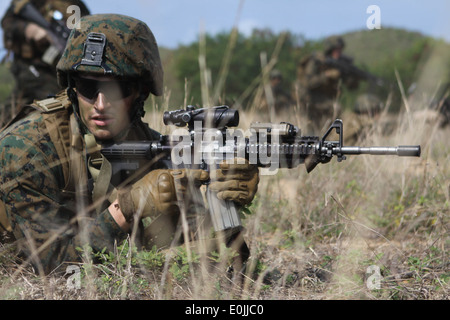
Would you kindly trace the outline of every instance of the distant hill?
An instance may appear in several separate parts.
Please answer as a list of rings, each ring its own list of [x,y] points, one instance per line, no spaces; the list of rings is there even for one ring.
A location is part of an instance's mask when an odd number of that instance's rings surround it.
[[[417,32],[394,28],[385,28],[377,30],[364,30],[347,33],[342,36],[346,44],[344,54],[353,57],[356,65],[389,81],[391,85],[389,90],[394,92],[395,97],[394,104],[394,109],[398,109],[400,103],[400,94],[395,73],[396,69],[408,96],[408,88],[416,87],[415,92],[430,96],[435,94],[439,95],[445,89],[444,85],[450,81],[450,45],[444,41],[427,36]],[[382,90],[382,96],[386,98],[388,91]]]
[[[402,29],[390,28],[382,28],[384,29],[364,30],[352,32],[342,35],[346,44],[345,53],[355,58],[355,61],[364,65],[370,65],[374,62],[383,61],[399,54],[402,54],[410,49],[420,42],[431,39],[418,32],[413,32]]]

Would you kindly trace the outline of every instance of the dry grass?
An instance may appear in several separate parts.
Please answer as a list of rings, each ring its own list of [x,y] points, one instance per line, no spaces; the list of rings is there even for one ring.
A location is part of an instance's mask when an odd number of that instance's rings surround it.
[[[80,285],[72,290],[70,285],[73,274],[53,274],[38,277],[29,265],[19,269],[20,263],[8,247],[2,245],[0,259],[0,299],[282,299],[449,299],[450,266],[447,252],[449,246],[450,178],[450,128],[441,128],[434,122],[427,122],[422,118],[414,118],[409,109],[394,119],[395,128],[387,135],[378,124],[391,117],[386,114],[368,130],[359,145],[384,145],[421,144],[423,155],[419,158],[400,158],[392,156],[349,156],[346,161],[339,163],[334,159],[328,164],[320,165],[308,175],[302,166],[291,170],[284,169],[272,176],[261,176],[258,193],[243,222],[246,229],[245,237],[252,255],[245,274],[239,280],[233,279],[227,270],[232,252],[223,249],[216,255],[203,255],[181,248],[168,251],[136,251],[133,246],[121,246],[112,254],[96,254],[99,263],[84,262],[78,265]],[[287,121],[303,127],[306,122],[297,105],[283,115],[259,108],[268,70],[276,61],[277,56],[272,56],[268,63],[263,63],[261,75],[255,82],[257,87],[254,103],[241,114],[241,128],[248,129],[252,121]],[[170,129],[162,125],[162,110],[168,110],[171,92],[167,90],[162,102],[152,100],[146,118],[150,126],[164,134],[169,133]],[[215,90],[208,84],[204,88],[205,105],[221,98],[218,93],[224,82],[220,81]],[[373,273],[367,272],[371,266],[379,269],[379,289],[370,289],[367,283]],[[203,72],[208,73],[207,66],[203,66]]]
[[[17,260],[3,246],[0,269],[0,298],[5,299],[427,299],[448,299],[450,270],[447,252],[449,243],[448,239],[450,192],[450,146],[447,141],[450,128],[440,128],[435,124],[410,122],[405,114],[394,132],[387,136],[375,128],[360,145],[386,145],[421,144],[422,158],[401,158],[390,156],[351,156],[342,163],[332,162],[318,167],[308,175],[302,166],[291,170],[283,169],[273,176],[262,176],[257,197],[250,208],[251,214],[244,219],[247,241],[252,253],[247,272],[242,281],[233,281],[227,271],[229,256],[220,255],[214,258],[182,252],[136,252],[126,247],[119,247],[114,255],[98,255],[102,263],[94,264],[87,262],[80,265],[80,289],[70,289],[68,285],[71,274],[54,274],[39,278],[29,266],[19,270]],[[368,289],[367,281],[373,273],[367,273],[369,265],[380,269],[380,289]],[[242,119],[251,119],[254,115],[246,113]]]

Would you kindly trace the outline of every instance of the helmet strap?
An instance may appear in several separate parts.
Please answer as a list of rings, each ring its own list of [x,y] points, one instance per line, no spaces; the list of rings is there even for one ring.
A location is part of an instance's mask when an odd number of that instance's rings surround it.
[[[80,126],[80,130],[84,133],[85,133],[89,132],[87,128],[81,119],[79,112],[79,107],[77,95],[74,89],[75,88],[75,84],[73,79],[69,74],[67,77],[68,86],[67,89],[67,95],[72,104],[73,110],[74,115],[76,119]]]
[[[133,124],[137,121],[141,119],[145,115],[144,104],[148,96],[148,92],[145,91],[141,83],[137,81],[139,95],[135,100],[131,109],[130,116],[130,122]]]

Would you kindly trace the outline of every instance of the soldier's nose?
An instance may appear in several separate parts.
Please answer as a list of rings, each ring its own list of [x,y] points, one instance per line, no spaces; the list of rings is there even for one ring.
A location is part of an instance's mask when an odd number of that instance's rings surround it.
[[[99,92],[96,99],[94,106],[95,109],[99,111],[103,111],[109,107],[110,105],[104,93],[100,92]]]

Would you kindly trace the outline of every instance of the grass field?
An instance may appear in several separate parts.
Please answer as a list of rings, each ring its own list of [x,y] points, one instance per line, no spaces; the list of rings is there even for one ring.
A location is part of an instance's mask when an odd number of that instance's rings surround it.
[[[427,121],[402,106],[398,115],[384,115],[367,130],[358,145],[373,146],[421,145],[422,153],[421,158],[401,158],[393,156],[349,156],[347,160],[339,163],[334,158],[330,163],[321,165],[308,174],[303,166],[290,170],[282,169],[275,175],[262,175],[256,197],[243,219],[246,240],[251,252],[245,273],[238,281],[227,271],[234,253],[223,247],[207,255],[201,254],[189,247],[184,246],[163,251],[155,250],[145,251],[137,250],[131,239],[118,247],[114,252],[92,254],[99,262],[94,265],[88,248],[83,249],[86,259],[83,263],[72,263],[61,267],[67,274],[38,275],[29,265],[25,265],[13,255],[14,246],[0,245],[0,299],[276,299],[283,300],[306,299],[449,299],[450,265],[448,256],[450,199],[450,127],[441,128],[436,121]],[[241,128],[248,129],[251,121],[288,121],[303,128],[305,119],[295,106],[284,115],[278,115],[253,107],[241,112]],[[151,99],[145,120],[150,126],[164,134],[169,133],[162,123],[162,110],[168,110],[170,90],[162,101]],[[387,134],[378,124],[388,120],[394,123],[394,129]],[[5,96],[12,86],[5,80],[0,95]],[[264,86],[259,86],[261,94]]]
[[[339,164],[334,158],[330,163],[321,165],[309,174],[301,167],[292,170],[282,169],[274,176],[261,176],[258,193],[243,222],[246,228],[245,237],[252,254],[243,281],[233,281],[227,271],[232,253],[224,248],[207,257],[182,247],[169,251],[138,251],[127,242],[113,253],[95,254],[101,263],[93,264],[88,261],[76,265],[73,273],[39,276],[27,265],[23,269],[5,245],[0,260],[0,298],[5,299],[300,299],[448,299],[450,274],[448,255],[449,238],[450,184],[450,146],[448,142],[450,128],[440,128],[437,124],[414,120],[406,114],[397,119],[397,128],[386,137],[375,125],[360,145],[384,145],[421,144],[423,155],[419,158],[401,158],[393,156],[351,156]],[[163,131],[160,114],[154,115],[147,113],[147,121],[154,127]],[[260,113],[243,113],[243,127]]]

